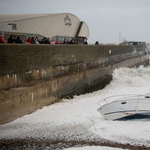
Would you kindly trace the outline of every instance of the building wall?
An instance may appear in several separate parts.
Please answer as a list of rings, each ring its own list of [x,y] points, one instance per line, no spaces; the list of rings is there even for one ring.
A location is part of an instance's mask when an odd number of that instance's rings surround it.
[[[86,31],[89,31],[88,27],[84,21],[82,25],[82,26],[78,35],[80,37],[86,37],[88,40],[89,34],[90,33]]]

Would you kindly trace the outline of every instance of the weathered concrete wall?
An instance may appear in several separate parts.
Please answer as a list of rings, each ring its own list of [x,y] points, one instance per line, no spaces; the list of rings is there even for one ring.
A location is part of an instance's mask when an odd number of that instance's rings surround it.
[[[106,65],[100,66],[96,68],[85,70],[80,71],[52,78],[52,79],[46,81],[42,81],[37,84],[24,87],[20,88],[14,88],[10,90],[0,92],[0,124],[6,123],[11,121],[26,114],[28,114],[34,111],[43,107],[51,104],[57,101],[61,98],[66,97],[71,97],[75,94],[79,95],[80,94],[94,91],[102,88],[111,81],[111,73],[115,68],[124,67],[130,67],[142,65],[142,64],[147,65],[149,64],[149,55],[143,55],[137,57],[131,58],[118,62]]]
[[[78,45],[36,45],[30,44],[26,45],[22,44],[0,44],[0,90],[8,90],[12,88],[34,84],[42,80],[49,80],[55,77],[86,70],[101,66],[110,64],[134,57],[143,55],[145,48],[145,43],[138,46],[123,46],[117,45],[119,46],[107,46],[97,45],[99,46],[91,45],[82,45],[84,46]]]

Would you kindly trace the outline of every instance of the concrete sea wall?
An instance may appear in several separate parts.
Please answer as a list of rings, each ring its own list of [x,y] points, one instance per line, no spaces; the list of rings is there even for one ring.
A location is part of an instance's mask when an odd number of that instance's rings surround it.
[[[44,80],[48,80],[57,76],[65,75],[67,74],[74,73],[86,70],[105,65],[123,60],[131,58],[145,54],[145,43],[138,46],[126,46],[122,45],[114,46],[108,46],[82,45],[84,46],[76,45],[30,45],[17,45],[9,44],[3,45],[1,43],[0,48],[0,90],[6,90],[17,87],[24,86],[33,82]]]
[[[98,90],[104,88],[111,80],[111,75],[112,71],[116,68],[123,67],[130,67],[149,64],[149,55],[145,55],[145,43],[138,46],[101,46],[87,45],[83,46],[77,45],[13,45],[5,45],[0,45],[0,124],[6,123],[24,115],[32,112],[43,107],[51,104],[63,98],[70,98],[74,95],[82,94]]]

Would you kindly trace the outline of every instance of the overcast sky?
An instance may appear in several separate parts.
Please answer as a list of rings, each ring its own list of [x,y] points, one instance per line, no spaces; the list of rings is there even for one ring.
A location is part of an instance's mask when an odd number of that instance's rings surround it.
[[[85,21],[89,28],[90,34],[88,41],[90,43],[94,43],[97,39],[101,43],[119,43],[119,36],[121,32],[121,40],[125,39],[129,41],[130,40],[144,41],[150,44],[150,0],[0,0],[0,14],[19,14],[42,13],[71,13],[77,16],[81,21]]]

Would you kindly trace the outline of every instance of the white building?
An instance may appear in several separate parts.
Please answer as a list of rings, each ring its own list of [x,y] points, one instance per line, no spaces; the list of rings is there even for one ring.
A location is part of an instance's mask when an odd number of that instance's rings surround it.
[[[89,38],[89,29],[85,22],[80,21],[75,15],[68,13],[62,13],[58,14],[13,14],[7,15],[9,14],[4,15],[0,15],[0,34],[4,34],[4,38],[6,42],[7,40],[11,34],[13,35],[20,36],[22,40],[26,40],[29,36],[32,37],[37,35],[41,38],[45,37],[48,38],[56,40],[57,38],[60,42],[64,40],[64,38],[71,40],[69,39],[75,39],[80,41],[78,42],[83,42],[84,40]]]

